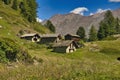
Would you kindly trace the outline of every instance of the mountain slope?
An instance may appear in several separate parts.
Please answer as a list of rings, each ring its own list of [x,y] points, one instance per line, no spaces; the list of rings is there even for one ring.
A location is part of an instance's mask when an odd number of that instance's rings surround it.
[[[84,27],[86,31],[86,35],[88,35],[89,31],[89,30],[93,24],[96,28],[97,29],[98,29],[99,23],[100,21],[104,19],[104,17],[105,11],[104,13],[100,13],[90,16],[82,16],[77,14],[69,13],[71,14],[59,15],[61,14],[57,15],[56,15],[50,18],[50,20],[53,24],[54,25],[56,26],[56,33],[59,33],[64,35],[65,34],[70,33],[75,34],[79,27],[82,26]],[[113,15],[116,17],[120,18],[120,9],[119,9],[112,11]],[[44,21],[43,23],[45,23]]]

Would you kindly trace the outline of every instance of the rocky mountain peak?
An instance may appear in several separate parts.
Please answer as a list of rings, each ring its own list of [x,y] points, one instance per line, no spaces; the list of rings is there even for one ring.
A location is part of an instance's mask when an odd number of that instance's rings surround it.
[[[98,31],[100,21],[104,19],[104,16],[105,12],[102,13],[98,13],[90,16],[84,16],[77,14],[72,13],[66,14],[58,14],[54,16],[49,19],[53,24],[56,28],[56,33],[58,33],[64,35],[69,33],[74,34],[76,34],[76,32],[80,26],[84,27],[85,31],[86,31],[86,35],[90,34],[89,33],[89,30],[93,24]],[[111,12],[113,13],[114,17],[116,17],[120,18],[120,8]]]

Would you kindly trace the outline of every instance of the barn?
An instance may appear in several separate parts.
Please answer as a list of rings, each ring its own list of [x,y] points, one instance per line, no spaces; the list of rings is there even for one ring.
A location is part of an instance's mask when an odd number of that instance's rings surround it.
[[[70,53],[76,51],[76,49],[75,44],[73,40],[67,40],[65,41],[61,41],[59,42],[54,44],[53,46],[53,50],[54,52],[63,53]]]
[[[29,40],[33,42],[39,42],[40,41],[40,37],[39,34],[35,33],[31,33],[29,34],[25,34],[20,36],[21,39],[24,39]]]

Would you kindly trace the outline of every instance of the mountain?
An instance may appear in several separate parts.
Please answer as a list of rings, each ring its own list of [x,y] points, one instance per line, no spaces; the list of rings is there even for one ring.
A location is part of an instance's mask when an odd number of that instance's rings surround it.
[[[105,12],[102,13],[95,14],[91,16],[84,16],[77,14],[75,14],[71,13],[62,15],[60,14],[54,16],[49,19],[53,24],[56,28],[56,33],[63,34],[63,35],[68,33],[75,34],[76,34],[76,32],[80,26],[83,26],[86,32],[87,37],[89,33],[89,30],[93,24],[96,28],[98,31],[99,26],[98,28],[100,21],[104,19],[104,16]],[[120,9],[118,9],[111,12],[113,13],[114,17],[116,17],[120,18]],[[46,20],[45,22],[42,23],[45,24]]]

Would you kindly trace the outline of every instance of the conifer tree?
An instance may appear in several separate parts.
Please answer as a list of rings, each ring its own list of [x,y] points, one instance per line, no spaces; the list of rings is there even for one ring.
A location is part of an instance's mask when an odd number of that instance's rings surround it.
[[[11,1],[12,0],[2,0],[5,4],[9,5]]]
[[[85,31],[83,27],[82,26],[80,27],[79,28],[76,33],[78,35],[79,35],[81,39],[84,39],[85,37]]]
[[[49,19],[45,25],[51,32],[55,33],[55,27]]]
[[[36,15],[37,11],[36,12],[37,7],[36,0],[30,0],[28,1],[28,5],[30,9],[30,11],[29,9],[30,14],[28,18],[29,21],[31,22],[35,22],[36,21],[37,13]]]
[[[27,1],[28,0],[23,0],[23,2],[21,2],[19,6],[21,10],[21,14],[22,13],[25,18],[26,16],[26,19],[30,22],[36,22],[37,13],[36,8],[37,10],[37,4],[35,0],[31,0]]]
[[[116,18],[115,22],[115,26],[116,34],[120,34],[120,22],[119,18]]]
[[[29,11],[30,8],[29,8],[27,0],[23,0],[23,2],[21,2],[19,6],[21,10],[21,15],[22,13],[24,17],[28,19],[28,15],[30,14]]]
[[[99,40],[103,40],[101,39],[105,38],[105,33],[104,24],[102,20],[100,23],[100,25],[97,36]]]
[[[97,32],[94,26],[92,24],[91,30],[90,28],[89,40],[90,41],[96,41],[97,39]]]
[[[115,24],[116,26],[115,18],[113,16],[111,11],[109,9],[105,14],[104,19],[100,22],[99,26],[100,25],[97,36],[98,36],[99,41],[100,40],[111,35],[115,34],[116,32],[116,28]]]
[[[106,37],[111,35],[115,34],[115,20],[111,11],[109,9],[105,14],[103,22],[104,26],[103,26],[105,30],[105,35]]]
[[[18,9],[18,4],[17,0],[13,0],[12,8],[16,10]]]

